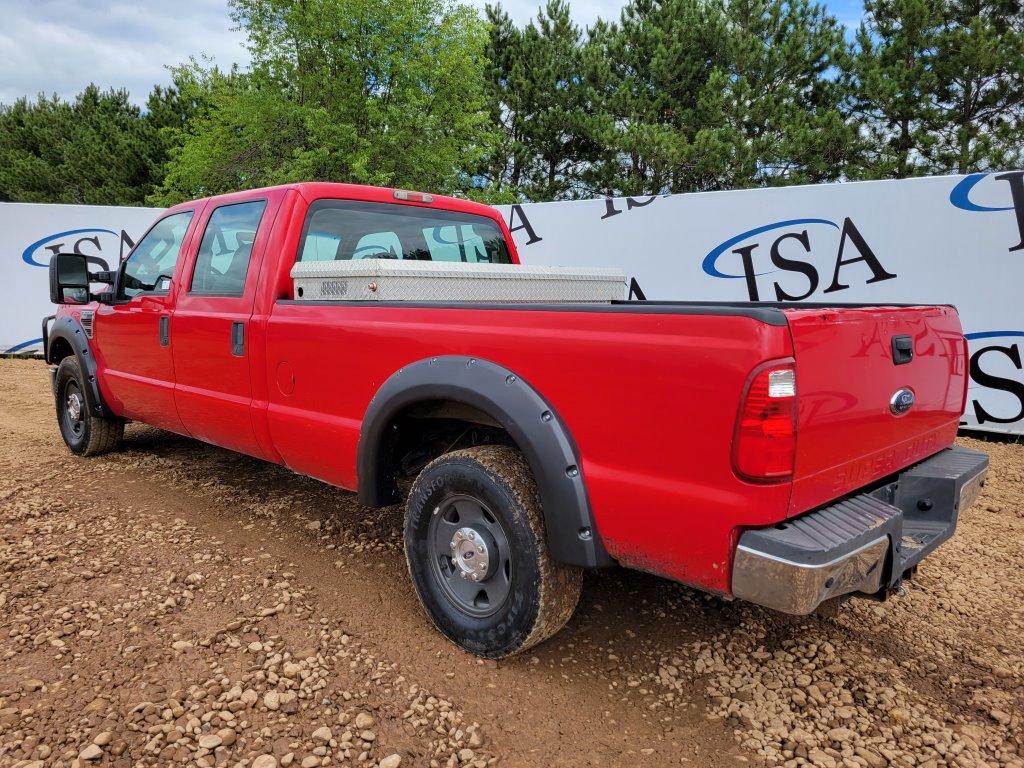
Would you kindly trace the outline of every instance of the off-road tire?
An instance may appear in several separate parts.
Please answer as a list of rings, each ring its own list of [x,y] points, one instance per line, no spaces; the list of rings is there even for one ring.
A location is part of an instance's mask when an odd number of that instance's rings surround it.
[[[547,547],[544,522],[536,485],[526,460],[519,451],[506,446],[490,445],[454,451],[437,458],[425,467],[414,482],[407,500],[405,519],[405,549],[410,576],[426,614],[442,634],[469,652],[488,658],[502,658],[521,652],[556,634],[570,620],[580,595],[583,570],[553,561]],[[500,526],[505,541],[510,570],[507,596],[491,616],[475,616],[465,612],[446,591],[443,575],[430,563],[437,550],[429,544],[432,517],[454,498],[468,498],[482,502]]]
[[[61,435],[70,451],[81,456],[94,456],[116,449],[122,440],[124,431],[124,423],[121,419],[99,417],[92,414],[88,405],[88,398],[86,384],[77,359],[73,355],[63,359],[58,366],[54,380],[54,390],[57,419]],[[80,418],[75,420],[70,419],[68,400],[69,392],[78,396],[80,401]]]

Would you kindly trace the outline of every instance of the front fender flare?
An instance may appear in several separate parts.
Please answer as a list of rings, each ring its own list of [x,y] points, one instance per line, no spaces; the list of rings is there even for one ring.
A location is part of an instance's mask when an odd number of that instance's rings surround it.
[[[88,337],[78,318],[66,315],[56,319],[46,337],[45,358],[48,363],[54,362],[51,356],[51,349],[55,340],[62,339],[69,344],[77,360],[84,379],[86,400],[91,414],[101,418],[112,418],[114,414],[106,403],[99,388],[97,364],[89,343]]]
[[[400,412],[413,404],[434,400],[449,400],[472,406],[488,414],[506,430],[527,459],[537,484],[545,520],[549,551],[554,559],[563,563],[585,567],[597,567],[613,563],[600,537],[591,511],[578,451],[569,431],[552,406],[531,386],[515,373],[490,361],[460,356],[441,356],[418,361],[397,371],[383,383],[369,404],[361,428],[357,461],[359,501],[369,506],[381,506],[399,501],[397,490],[383,467],[386,431]]]

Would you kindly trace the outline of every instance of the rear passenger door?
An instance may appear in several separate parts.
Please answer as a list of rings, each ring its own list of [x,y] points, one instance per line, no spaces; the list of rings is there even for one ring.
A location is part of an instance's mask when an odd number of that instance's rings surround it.
[[[229,449],[263,457],[263,452],[256,437],[251,416],[252,391],[249,340],[249,325],[266,244],[279,201],[267,197],[210,202],[200,224],[201,241],[195,257],[187,267],[172,319],[173,353],[175,376],[175,403],[182,422],[190,434],[197,438]]]

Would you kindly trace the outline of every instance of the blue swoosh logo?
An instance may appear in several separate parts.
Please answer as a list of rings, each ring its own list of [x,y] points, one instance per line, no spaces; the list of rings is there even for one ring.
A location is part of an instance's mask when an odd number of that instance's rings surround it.
[[[40,263],[32,258],[35,250],[46,243],[56,239],[72,235],[87,233],[104,233],[118,236],[118,233],[110,230],[97,228],[82,228],[55,233],[42,238],[34,242],[25,248],[22,254],[22,260],[31,266],[48,267],[48,264]]]
[[[983,173],[970,174],[958,183],[950,192],[949,201],[952,205],[963,210],[973,212],[997,212],[1013,210],[1013,206],[1003,207],[992,207],[979,205],[971,201],[969,196],[972,189],[989,174]]]
[[[40,336],[40,338],[31,339],[27,341],[17,344],[3,351],[3,354],[9,354],[14,353],[37,344],[41,344],[43,340]]]
[[[807,224],[824,224],[839,229],[839,225],[832,221],[818,218],[807,218],[803,219],[792,219],[769,224],[746,231],[724,242],[707,254],[702,263],[702,268],[704,272],[713,277],[722,278],[745,278],[744,274],[730,274],[721,272],[717,267],[716,263],[719,256],[730,249],[735,245],[752,236],[776,229]]]
[[[977,332],[965,334],[965,338],[970,340],[1003,337],[1024,337],[1024,331],[1014,330],[999,330],[995,331],[991,331]]]

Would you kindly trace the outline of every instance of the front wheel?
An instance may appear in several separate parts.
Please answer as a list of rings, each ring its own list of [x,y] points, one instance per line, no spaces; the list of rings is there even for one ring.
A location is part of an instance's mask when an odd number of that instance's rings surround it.
[[[580,596],[582,570],[553,562],[548,552],[537,488],[527,463],[520,452],[507,446],[482,446],[444,454],[424,468],[414,483],[407,501],[405,524],[405,550],[412,580],[422,605],[437,628],[452,641],[471,652],[491,659],[519,653],[557,633],[571,617]]]
[[[93,415],[88,406],[83,375],[77,360],[72,355],[60,361],[54,380],[54,390],[58,423],[61,434],[68,448],[75,454],[89,456],[100,454],[115,449],[123,438],[124,422],[118,419],[104,418]]]

